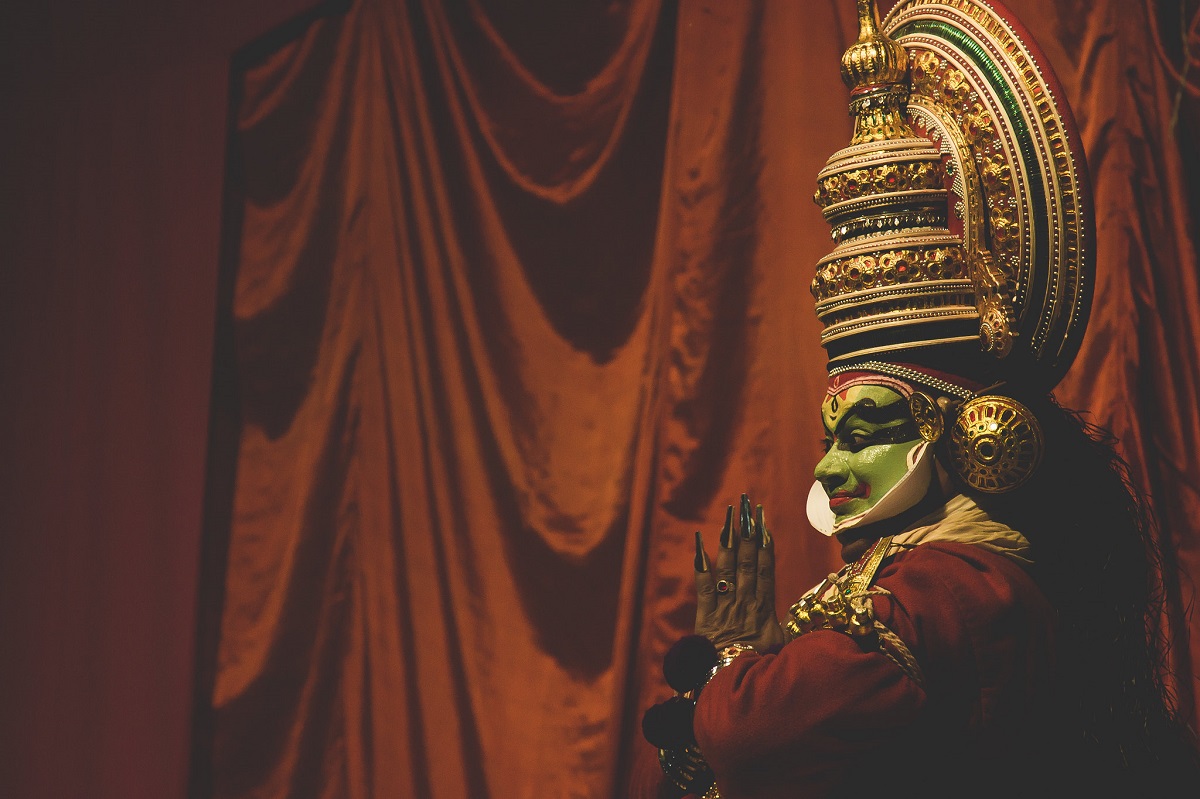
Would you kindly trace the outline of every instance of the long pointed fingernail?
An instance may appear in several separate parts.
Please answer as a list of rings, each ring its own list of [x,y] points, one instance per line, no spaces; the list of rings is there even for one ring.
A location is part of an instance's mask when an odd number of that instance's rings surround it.
[[[726,549],[732,549],[733,544],[732,535],[732,527],[733,505],[728,505],[727,509],[725,521],[720,534],[720,545]]]
[[[760,503],[756,509],[757,525],[760,532],[760,546],[765,549],[770,543],[771,539],[769,531],[765,523],[765,517],[763,507]]]
[[[743,540],[750,540],[753,536],[753,530],[751,518],[751,509],[749,500],[747,494],[742,494],[740,508],[739,521],[741,533]]]
[[[703,547],[702,535],[700,531],[696,531],[695,536],[695,554],[694,567],[696,572],[701,573],[705,573],[709,571],[709,563]]]

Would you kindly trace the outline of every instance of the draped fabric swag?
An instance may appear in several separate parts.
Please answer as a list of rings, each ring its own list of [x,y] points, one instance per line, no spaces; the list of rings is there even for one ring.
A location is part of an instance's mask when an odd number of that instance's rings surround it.
[[[765,506],[779,545],[781,610],[837,564],[835,549],[808,528],[803,506],[819,451],[817,410],[825,369],[807,286],[829,232],[811,198],[818,169],[850,136],[837,60],[854,33],[854,4],[842,0],[553,2],[358,0],[344,12],[321,18],[240,72],[231,159],[233,322],[239,430],[213,679],[210,777],[217,797],[620,797],[635,761],[649,752],[638,731],[642,708],[663,697],[661,653],[692,625],[691,534],[702,529],[712,550],[725,506],[745,491]],[[1188,174],[1169,126],[1176,91],[1150,22],[1157,9],[1121,0],[1010,0],[1052,60],[1080,121],[1096,187],[1100,258],[1096,310],[1083,351],[1058,396],[1119,433],[1139,484],[1153,490],[1165,540],[1179,550],[1167,567],[1170,633],[1181,696],[1190,708],[1199,643],[1184,618],[1200,568],[1200,284],[1195,241],[1188,227]]]

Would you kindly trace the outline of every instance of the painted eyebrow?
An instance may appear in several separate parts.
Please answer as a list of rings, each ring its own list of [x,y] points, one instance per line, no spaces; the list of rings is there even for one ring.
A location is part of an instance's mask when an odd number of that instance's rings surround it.
[[[897,400],[881,406],[875,404],[873,400],[865,398],[852,405],[842,417],[832,432],[822,423],[827,434],[836,436],[846,425],[851,418],[856,417],[869,424],[878,425],[901,420],[908,416],[910,412],[908,403],[901,400]]]

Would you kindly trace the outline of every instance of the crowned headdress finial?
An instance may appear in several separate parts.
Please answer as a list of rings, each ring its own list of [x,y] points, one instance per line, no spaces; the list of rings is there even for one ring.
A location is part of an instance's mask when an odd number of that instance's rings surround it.
[[[859,31],[858,40],[846,50],[841,59],[842,80],[851,90],[851,112],[856,118],[853,143],[912,137],[912,132],[905,119],[904,111],[909,98],[908,70],[909,58],[905,48],[882,31],[875,0],[857,0]]]

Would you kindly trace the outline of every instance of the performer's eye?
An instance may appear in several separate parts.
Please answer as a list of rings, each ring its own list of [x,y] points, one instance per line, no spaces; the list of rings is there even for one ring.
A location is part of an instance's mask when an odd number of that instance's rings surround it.
[[[838,447],[849,452],[856,453],[870,446],[889,443],[887,436],[882,434],[878,431],[870,433],[861,431],[850,431],[841,435],[838,440]]]

